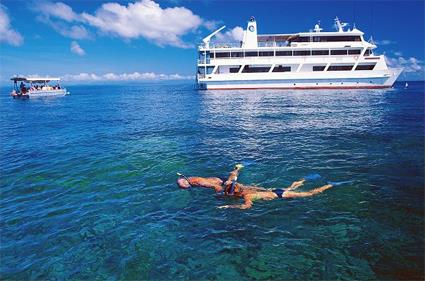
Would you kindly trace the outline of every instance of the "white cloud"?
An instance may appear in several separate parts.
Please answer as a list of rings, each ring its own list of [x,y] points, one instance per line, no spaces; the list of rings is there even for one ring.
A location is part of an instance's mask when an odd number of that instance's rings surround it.
[[[244,30],[242,27],[238,26],[237,26],[232,29],[227,31],[224,33],[218,33],[215,38],[214,41],[219,42],[238,42],[243,40]]]
[[[152,0],[141,0],[125,5],[113,2],[102,4],[93,14],[84,12],[80,14],[75,12],[71,7],[61,2],[54,3],[46,1],[36,5],[33,9],[39,14],[38,19],[43,22],[49,25],[62,35],[68,37],[75,39],[85,39],[91,37],[87,27],[89,26],[97,29],[102,33],[122,38],[126,40],[143,38],[156,44],[162,46],[167,45],[184,48],[191,47],[191,45],[183,41],[182,37],[187,34],[196,30],[201,27],[212,28],[216,23],[213,21],[207,21],[196,15],[190,10],[184,7],[163,8]]]
[[[4,6],[0,4],[0,42],[3,42],[14,46],[18,46],[22,45],[24,40],[21,34],[14,30],[11,25],[9,17],[7,13],[7,8]]]
[[[403,72],[407,73],[418,72],[425,72],[424,63],[425,62],[421,61],[414,57],[406,58],[400,56],[399,58],[386,57],[387,63],[390,67],[397,68],[403,68]]]
[[[41,4],[35,5],[33,9],[38,14],[37,19],[53,28],[57,32],[63,36],[68,37],[74,39],[87,39],[92,38],[90,34],[81,22],[81,18],[78,14],[73,11],[71,7],[65,4],[60,2],[56,3],[46,2],[41,2]]]
[[[192,11],[183,7],[165,8],[161,8],[160,5],[150,0],[144,0],[134,3],[129,3],[126,7],[117,3],[105,3],[92,15],[84,12],[81,16],[85,22],[105,33],[120,37],[126,39],[144,38],[159,45],[169,45],[179,47],[190,47],[180,38],[184,35],[197,29],[202,24],[203,20],[198,16],[192,13]]]
[[[396,42],[391,40],[383,39],[385,40],[378,40],[374,42],[378,45],[389,45],[396,44]]]
[[[70,22],[77,20],[78,20],[79,16],[75,13],[71,7],[61,2],[54,3],[46,2],[42,2],[42,3],[38,5],[36,9],[42,13],[44,15],[48,17],[53,17],[61,19],[65,21]]]
[[[71,44],[70,48],[71,52],[76,54],[80,56],[84,56],[85,55],[85,51],[81,47],[76,41],[72,41]]]
[[[98,75],[91,73],[82,73],[78,74],[74,74],[76,75],[68,74],[67,74],[61,77],[62,80],[67,81],[96,81],[101,80],[101,76],[100,78]]]
[[[203,20],[203,24],[202,25],[207,29],[212,31],[216,29],[220,22],[212,20]]]
[[[424,80],[425,78],[425,69],[424,62],[414,57],[405,58],[403,57],[399,57],[395,58],[391,57],[386,57],[387,64],[391,67],[394,68],[403,68],[403,71],[401,75],[401,78],[407,80]]]
[[[67,74],[62,77],[62,80],[67,81],[83,82],[104,81],[135,81],[158,80],[177,80],[194,79],[194,76],[184,76],[177,74],[158,74],[151,72],[139,73],[138,71],[133,73],[124,73],[118,74],[112,73],[108,73],[101,75],[90,73],[71,74]]]
[[[87,39],[91,38],[90,34],[83,25],[76,25],[68,26],[58,23],[52,23],[51,26],[58,32],[62,35],[73,39]]]

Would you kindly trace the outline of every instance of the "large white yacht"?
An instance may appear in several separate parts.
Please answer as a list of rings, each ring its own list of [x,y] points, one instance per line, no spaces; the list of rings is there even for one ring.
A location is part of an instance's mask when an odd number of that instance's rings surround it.
[[[201,89],[258,89],[265,88],[288,89],[381,88],[391,87],[403,69],[392,69],[387,66],[384,55],[375,55],[373,50],[377,47],[373,41],[368,42],[363,37],[364,33],[356,28],[345,30],[347,24],[341,22],[337,17],[335,21],[336,31],[330,32],[323,32],[318,22],[312,31],[289,34],[257,34],[257,24],[255,18],[251,17],[244,32],[242,41],[235,43],[213,43],[212,38],[226,26],[222,27],[203,39],[202,44],[198,47],[199,52],[197,82]]]

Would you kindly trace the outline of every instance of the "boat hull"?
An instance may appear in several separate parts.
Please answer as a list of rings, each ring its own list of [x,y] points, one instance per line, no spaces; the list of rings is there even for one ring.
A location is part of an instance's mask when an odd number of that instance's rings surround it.
[[[391,70],[383,74],[370,77],[365,76],[359,77],[349,77],[349,75],[331,78],[329,77],[305,77],[301,78],[292,76],[285,79],[280,79],[272,78],[268,79],[264,76],[259,79],[237,79],[222,79],[213,77],[211,78],[198,79],[198,85],[200,89],[211,90],[224,90],[247,89],[286,89],[290,90],[321,89],[374,89],[391,88],[403,69],[391,69]]]
[[[11,96],[16,99],[25,99],[32,98],[51,97],[57,97],[64,96],[69,94],[70,93],[65,90],[67,89],[61,89],[57,90],[44,90],[34,91],[30,91],[24,94],[22,94],[12,93]]]
[[[391,86],[382,86],[384,85],[376,86],[363,85],[357,86],[335,86],[331,87],[325,86],[301,86],[297,87],[280,85],[273,86],[267,85],[249,85],[251,86],[243,85],[238,86],[234,86],[218,87],[210,86],[206,88],[200,88],[203,90],[259,90],[263,89],[280,90],[313,90],[336,89],[380,89],[391,88]]]

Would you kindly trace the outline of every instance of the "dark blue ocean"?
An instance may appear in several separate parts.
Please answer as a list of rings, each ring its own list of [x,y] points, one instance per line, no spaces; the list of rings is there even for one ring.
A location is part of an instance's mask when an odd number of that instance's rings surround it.
[[[197,91],[192,81],[130,85],[68,86],[70,96],[22,101],[8,97],[9,87],[2,87],[0,98],[0,251],[0,280],[314,280],[424,280],[424,82],[410,82],[407,90],[402,82],[389,90],[328,91]],[[255,184],[269,188],[284,187],[308,174],[319,173],[321,178],[307,183],[301,190],[308,190],[330,181],[351,181],[314,197],[289,200],[257,201],[250,210],[218,209],[221,205],[238,203],[233,199],[220,197],[205,189],[179,190],[175,184],[176,172],[202,176],[224,176],[239,162],[246,164],[239,178],[240,183]]]

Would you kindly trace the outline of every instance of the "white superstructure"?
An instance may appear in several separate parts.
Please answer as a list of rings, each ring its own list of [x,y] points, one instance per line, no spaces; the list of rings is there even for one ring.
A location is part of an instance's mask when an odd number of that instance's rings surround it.
[[[317,23],[312,31],[290,34],[257,34],[257,24],[255,19],[251,17],[244,32],[243,41],[236,43],[215,43],[210,40],[225,27],[223,27],[203,39],[203,43],[199,47],[197,82],[201,89],[251,89],[268,88],[291,89],[330,88],[382,88],[391,87],[403,69],[391,69],[387,66],[384,55],[375,55],[373,51],[377,46],[372,42],[365,41],[362,32],[356,28],[344,30],[346,24],[335,18],[336,32],[322,32],[322,28]]]

